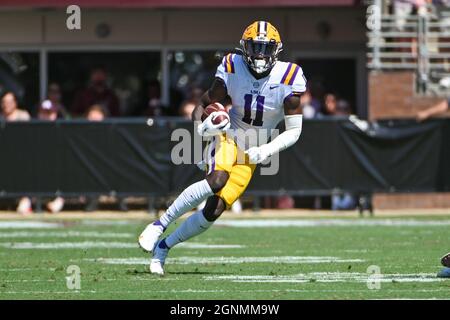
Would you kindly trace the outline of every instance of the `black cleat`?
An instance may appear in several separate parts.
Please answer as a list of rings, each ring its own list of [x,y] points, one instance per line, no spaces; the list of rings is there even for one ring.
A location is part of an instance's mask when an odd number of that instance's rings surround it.
[[[442,257],[441,262],[443,266],[450,268],[450,252],[448,253]]]

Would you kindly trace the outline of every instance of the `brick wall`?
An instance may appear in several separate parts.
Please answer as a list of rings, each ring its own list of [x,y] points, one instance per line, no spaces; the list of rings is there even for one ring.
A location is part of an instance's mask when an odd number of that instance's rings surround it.
[[[417,112],[432,106],[442,100],[438,98],[420,96],[415,93],[415,84],[416,80],[414,72],[406,71],[379,72],[373,71],[369,75],[369,104],[368,111],[370,120],[386,118],[408,118],[415,117]],[[450,208],[450,193],[433,193],[417,194],[375,194],[373,200],[373,204],[376,209],[392,209],[415,208]]]
[[[440,101],[440,98],[419,96],[415,92],[415,73],[410,71],[400,71],[382,72],[372,71],[369,75],[369,102],[368,111],[370,120],[374,120],[384,118],[408,118],[415,117],[417,112],[432,106]]]
[[[373,205],[375,209],[404,209],[427,208],[445,208],[450,210],[450,193],[410,193],[406,194],[375,194],[373,197]]]

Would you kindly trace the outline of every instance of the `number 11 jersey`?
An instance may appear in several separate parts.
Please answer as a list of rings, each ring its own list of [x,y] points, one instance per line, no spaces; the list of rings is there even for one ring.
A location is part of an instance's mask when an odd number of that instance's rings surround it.
[[[231,122],[231,129],[240,129],[246,131],[250,129],[256,130],[256,135],[260,129],[264,130],[263,136],[270,133],[284,117],[284,100],[291,95],[299,94],[306,91],[306,80],[300,67],[296,64],[279,61],[276,62],[269,75],[261,79],[256,79],[250,72],[242,56],[235,54],[228,54],[223,58],[222,62],[218,67],[215,76],[222,79],[226,86],[228,95],[232,98],[232,108],[229,113]],[[245,135],[236,134],[236,143],[241,150],[245,150],[249,148],[267,142],[258,140],[245,138]]]

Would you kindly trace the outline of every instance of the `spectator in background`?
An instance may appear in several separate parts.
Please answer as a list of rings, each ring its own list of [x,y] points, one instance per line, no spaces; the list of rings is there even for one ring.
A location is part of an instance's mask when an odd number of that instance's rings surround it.
[[[184,101],[180,107],[180,117],[181,115],[184,119],[191,120],[192,118],[192,113],[194,109],[196,106],[193,102],[189,101]]]
[[[406,23],[407,23],[407,19],[413,12],[416,2],[422,2],[424,1],[408,0],[394,0],[393,5],[393,13],[395,17],[395,25],[397,30],[400,31],[404,31]]]
[[[50,121],[54,121],[58,119],[59,111],[60,111],[57,105],[53,103],[49,100],[44,100],[41,104],[38,111],[38,116],[39,120]],[[64,206],[64,199],[61,197],[57,197],[52,201],[48,202],[46,207],[49,212],[54,213],[60,212]]]
[[[349,193],[343,193],[345,194],[336,195],[332,195],[331,198],[331,208],[333,211],[342,210],[352,210],[356,208],[356,198],[352,195]]]
[[[89,108],[91,106],[95,104],[101,104],[111,117],[115,117],[120,115],[120,110],[118,97],[116,95],[107,85],[107,73],[105,69],[101,67],[98,67],[93,69],[90,75],[90,83],[88,87],[77,94],[75,98],[72,110],[77,116],[85,115]]]
[[[329,116],[349,116],[351,113],[351,109],[349,104],[346,100],[342,99],[338,99],[337,95],[332,93],[329,93],[325,95],[324,100],[324,107],[322,113],[322,115]]]
[[[1,117],[6,121],[26,121],[30,120],[30,115],[27,111],[19,109],[18,102],[16,95],[12,92],[9,91],[2,95],[0,103],[1,105]]]
[[[448,105],[450,101],[450,99],[445,99],[434,105],[424,110],[419,111],[416,115],[416,121],[421,122],[433,117],[441,115],[447,113],[448,109],[449,109]],[[439,82],[439,86],[441,90],[449,91],[450,87],[450,77],[443,77]]]
[[[179,111],[180,116],[184,117],[183,118],[191,120],[192,113],[195,107],[199,104],[204,91],[200,88],[195,87],[190,90],[190,91],[187,98],[181,105]]]
[[[107,114],[105,110],[102,106],[98,104],[95,104],[90,107],[85,116],[88,121],[96,122],[100,122],[104,120],[106,118]],[[88,196],[86,197],[82,197],[83,201],[87,201],[87,205],[85,210],[89,212],[97,210],[99,199],[98,197],[94,196]]]
[[[16,95],[12,92],[6,92],[1,98],[0,105],[1,103],[1,117],[6,121],[30,121],[30,116],[28,112],[24,110],[18,109],[18,103]],[[17,212],[24,215],[32,213],[32,206],[31,199],[27,197],[22,197],[19,201]]]
[[[443,100],[436,104],[424,110],[419,111],[416,115],[416,119],[419,123],[420,122],[424,121],[432,117],[441,115],[446,113],[449,109],[449,99],[446,100]],[[449,90],[450,88],[450,77],[444,77],[439,81],[439,85],[442,91],[443,90]]]
[[[346,100],[342,99],[338,99],[337,103],[336,104],[336,108],[335,115],[338,116],[347,116],[351,115],[351,109],[349,104]]]
[[[335,115],[337,107],[337,97],[336,95],[332,93],[329,93],[324,96],[324,106],[322,111],[322,115],[328,115],[332,116]]]
[[[49,100],[44,100],[41,104],[38,111],[38,120],[55,121],[58,117],[58,111],[59,111],[58,107]]]
[[[91,106],[88,111],[86,115],[86,119],[90,121],[102,121],[106,118],[106,114],[105,111],[101,105],[96,104],[92,106]]]
[[[449,110],[449,101],[447,100],[443,100],[435,105],[424,110],[419,111],[416,115],[417,122],[421,122],[433,117],[444,114]]]
[[[315,110],[317,109],[312,105],[312,98],[311,93],[308,89],[301,95],[300,99],[300,103],[303,111],[303,116],[307,119],[315,118],[319,110]]]
[[[58,117],[64,118],[65,119],[69,119],[70,115],[67,111],[65,107],[62,102],[62,97],[60,85],[56,83],[50,83],[48,87],[47,95],[47,99],[51,102],[53,106],[55,106],[58,111]]]
[[[149,117],[153,117],[162,115],[163,108],[161,100],[161,89],[160,84],[158,80],[151,80],[149,83],[147,90],[147,103],[145,108],[142,113],[143,116]]]

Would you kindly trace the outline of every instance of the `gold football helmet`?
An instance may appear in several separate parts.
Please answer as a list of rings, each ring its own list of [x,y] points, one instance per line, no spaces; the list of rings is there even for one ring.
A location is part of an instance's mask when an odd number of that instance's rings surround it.
[[[244,32],[240,41],[241,49],[243,53],[244,59],[251,70],[252,70],[257,74],[262,74],[271,70],[278,59],[278,55],[282,50],[282,42],[278,31],[271,23],[264,21],[256,21],[247,27]]]

